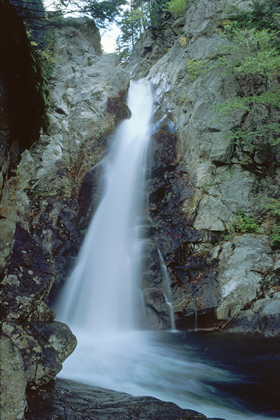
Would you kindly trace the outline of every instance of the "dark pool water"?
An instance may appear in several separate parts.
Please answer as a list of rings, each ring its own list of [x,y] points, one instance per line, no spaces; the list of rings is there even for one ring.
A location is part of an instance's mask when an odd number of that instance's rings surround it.
[[[218,376],[205,381],[213,387],[212,391],[214,395],[228,406],[245,413],[255,413],[256,417],[261,414],[268,418],[273,417],[280,418],[280,339],[262,339],[231,334],[196,333],[174,334],[170,339],[168,335],[163,335],[159,338],[161,342],[166,342],[175,347],[178,351],[186,354],[190,353],[193,361],[196,360],[210,366],[216,367],[228,372],[233,381],[220,381]]]
[[[280,419],[280,339],[260,339],[222,333],[206,333],[196,332],[190,333],[138,331],[115,334],[102,334],[92,337],[85,333],[74,330],[79,342],[77,350],[66,360],[64,368],[60,376],[93,385],[125,392],[135,395],[150,395],[166,401],[171,401],[184,408],[194,409],[208,416],[229,420],[246,419]]]

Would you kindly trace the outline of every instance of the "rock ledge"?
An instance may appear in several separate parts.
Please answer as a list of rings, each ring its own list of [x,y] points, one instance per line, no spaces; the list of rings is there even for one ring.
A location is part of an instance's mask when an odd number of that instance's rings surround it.
[[[60,420],[92,420],[111,419],[134,420],[138,419],[149,420],[178,420],[207,419],[207,417],[195,411],[183,409],[179,407],[174,403],[164,402],[152,397],[134,397],[128,394],[91,386],[76,382],[71,380],[57,379],[46,386],[35,391],[29,391],[27,398],[28,408],[25,418],[27,420],[49,420],[50,418]]]

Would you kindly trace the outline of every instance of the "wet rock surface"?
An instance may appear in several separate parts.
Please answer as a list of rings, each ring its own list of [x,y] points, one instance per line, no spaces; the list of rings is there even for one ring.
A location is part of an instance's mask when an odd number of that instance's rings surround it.
[[[2,289],[0,293],[1,297],[1,306],[3,318],[10,319],[27,319],[30,314],[34,312],[34,304],[41,300],[45,300],[48,295],[54,280],[55,273],[50,255],[45,252],[40,243],[18,224],[16,228],[13,249],[11,257],[11,261],[7,273],[2,283]]]
[[[170,328],[170,310],[174,311],[176,328],[194,328],[194,318],[198,313],[201,318],[201,327],[205,327],[212,323],[215,318],[215,309],[218,305],[219,293],[219,286],[217,280],[217,260],[210,261],[206,253],[197,252],[196,247],[207,241],[214,244],[218,240],[218,236],[205,230],[199,230],[194,227],[193,220],[184,209],[185,202],[192,200],[194,189],[189,177],[186,164],[177,155],[177,135],[174,131],[174,123],[168,118],[161,118],[159,123],[155,123],[155,132],[152,142],[152,153],[149,186],[148,184],[150,226],[148,233],[151,242],[147,247],[143,280],[144,295],[147,308],[149,328],[162,329]],[[172,309],[167,302],[172,303]]]
[[[26,420],[47,420],[54,418],[62,420],[79,419],[123,419],[131,420],[134,419],[149,419],[154,420],[171,419],[178,420],[207,419],[207,417],[195,411],[182,409],[173,403],[163,402],[157,399],[150,397],[134,397],[127,394],[90,386],[68,380],[58,379],[46,387],[42,388],[38,391],[29,391],[27,397],[28,408],[25,417]]]

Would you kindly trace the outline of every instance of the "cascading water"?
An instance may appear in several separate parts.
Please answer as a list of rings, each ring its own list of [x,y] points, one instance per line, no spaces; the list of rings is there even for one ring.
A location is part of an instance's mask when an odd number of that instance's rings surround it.
[[[170,309],[169,313],[170,317],[170,321],[171,331],[175,332],[176,330],[175,318],[173,306],[170,300],[170,280],[167,268],[163,258],[162,253],[158,250],[161,268],[162,276],[162,280],[164,284],[166,291],[164,295],[166,304],[168,305]]]
[[[138,226],[142,208],[142,202],[146,169],[146,158],[149,141],[153,103],[151,88],[148,83],[138,83],[132,82],[128,98],[128,105],[132,114],[131,118],[122,122],[116,134],[111,154],[104,162],[104,175],[106,182],[106,191],[92,220],[74,270],[63,292],[58,305],[58,318],[69,324],[93,333],[98,331],[102,332],[134,329],[138,327],[141,318],[142,298],[138,283],[139,269],[141,258],[141,245],[138,235]]]
[[[106,187],[103,198],[96,212],[89,228],[75,267],[57,304],[58,319],[69,324],[78,339],[77,349],[65,362],[60,376],[93,385],[130,393],[134,395],[149,395],[168,401],[173,401],[182,407],[197,410],[211,417],[221,417],[227,420],[254,419],[266,419],[266,416],[252,414],[246,410],[246,401],[240,409],[239,403],[247,392],[243,392],[242,385],[251,383],[255,385],[256,364],[253,359],[251,377],[245,378],[235,373],[242,371],[244,365],[247,372],[252,356],[242,364],[242,345],[238,351],[239,358],[234,352],[230,361],[224,356],[230,357],[234,345],[218,342],[206,335],[148,331],[136,330],[140,327],[143,308],[138,283],[141,260],[141,243],[138,233],[138,224],[141,213],[145,175],[145,162],[150,134],[150,123],[153,109],[151,88],[145,80],[131,84],[128,99],[128,105],[132,112],[132,117],[121,124],[116,134],[111,153],[104,161]],[[260,400],[259,392],[255,402]],[[219,350],[226,345],[225,351]],[[240,360],[240,367],[235,365]],[[261,392],[266,393],[266,386]],[[255,388],[250,392],[255,393]]]

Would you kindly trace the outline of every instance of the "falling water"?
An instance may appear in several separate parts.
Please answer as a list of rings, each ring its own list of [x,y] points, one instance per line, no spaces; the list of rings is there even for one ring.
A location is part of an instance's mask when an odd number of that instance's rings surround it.
[[[128,99],[128,105],[132,112],[132,117],[121,124],[115,136],[111,153],[104,161],[104,174],[106,186],[103,197],[90,225],[75,268],[58,302],[58,319],[68,323],[79,340],[77,349],[65,362],[60,376],[93,385],[125,392],[135,395],[150,395],[166,401],[173,401],[182,407],[197,410],[209,416],[221,417],[227,420],[253,419],[264,420],[268,417],[249,412],[245,404],[239,408],[239,403],[246,393],[242,391],[242,385],[249,386],[256,383],[255,377],[247,379],[236,373],[235,365],[239,360],[234,353],[231,362],[223,361],[224,357],[230,355],[234,345],[227,346],[225,351],[221,351],[222,344],[215,345],[209,337],[179,333],[144,331],[139,330],[142,313],[142,299],[138,284],[141,259],[141,243],[138,232],[138,226],[141,213],[145,172],[145,162],[150,134],[150,122],[153,108],[151,88],[145,80],[137,83],[131,83]],[[244,362],[247,371],[251,358],[253,364],[252,377],[258,371],[253,356]],[[263,387],[254,402],[258,401],[269,387]],[[237,394],[236,398],[225,392],[228,388]],[[230,362],[233,366],[230,372]]]
[[[166,293],[164,295],[166,304],[168,305],[169,309],[169,313],[170,321],[171,331],[176,331],[175,317],[174,313],[174,309],[172,303],[170,299],[171,292],[170,291],[170,280],[166,264],[165,263],[164,259],[160,250],[158,250],[161,268],[162,276],[162,281],[163,281]]]
[[[146,82],[131,82],[128,98],[128,105],[132,114],[131,118],[122,122],[115,136],[111,153],[104,162],[105,169],[104,174],[106,189],[103,197],[92,220],[74,270],[63,292],[58,305],[58,318],[71,325],[93,332],[99,331],[104,332],[108,331],[129,330],[139,327],[141,317],[142,297],[138,285],[139,270],[141,259],[141,243],[139,239],[138,229],[139,219],[141,215],[147,152],[150,136],[150,123],[153,107],[153,100],[150,85]]]

